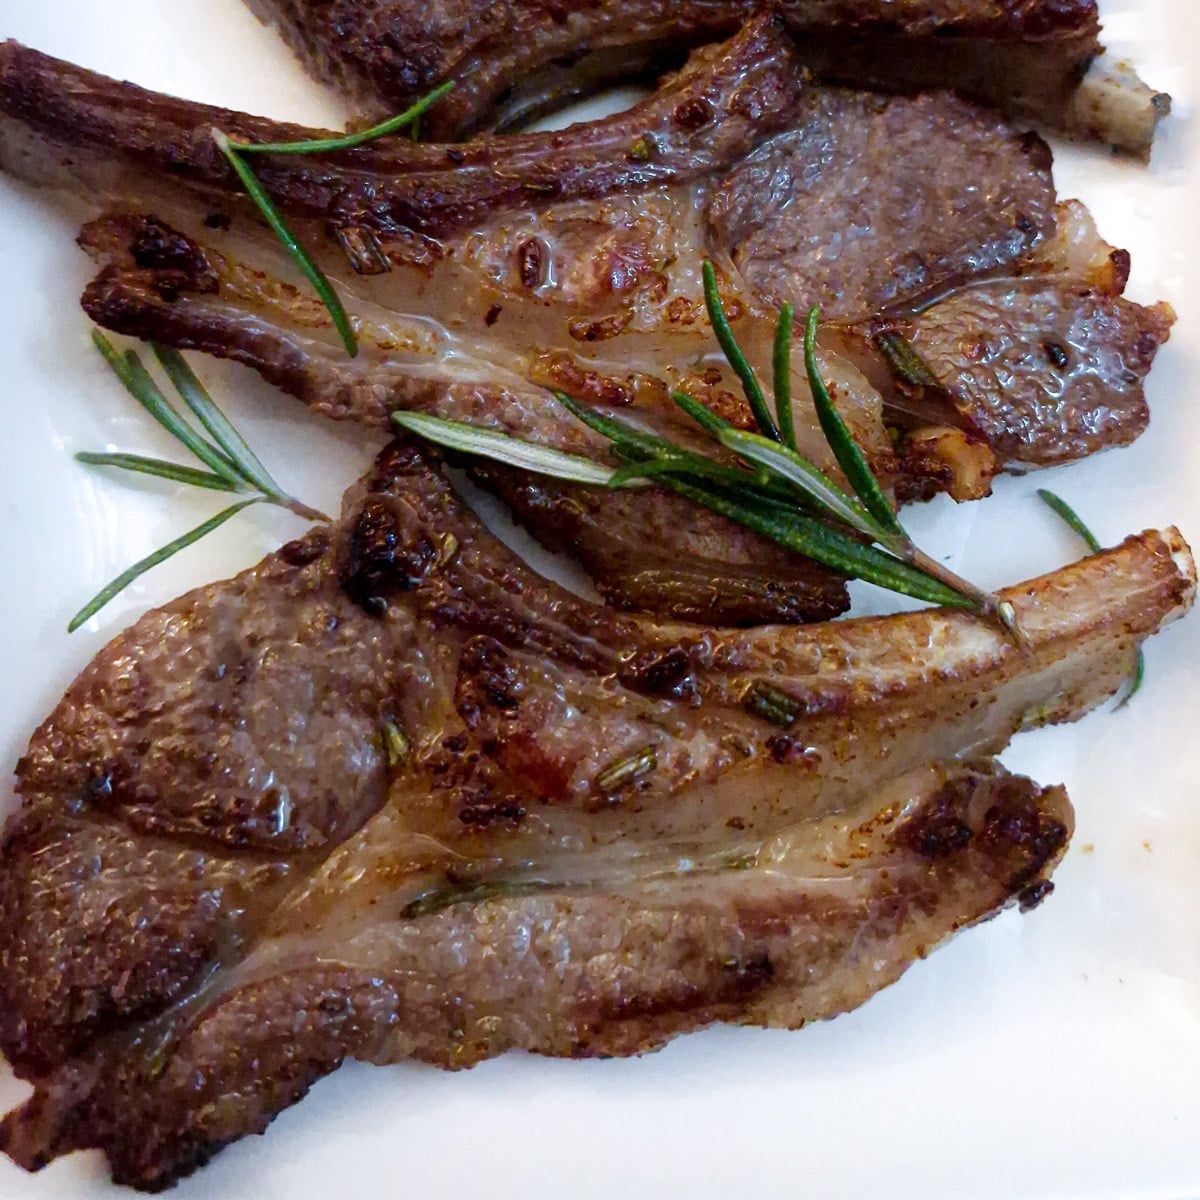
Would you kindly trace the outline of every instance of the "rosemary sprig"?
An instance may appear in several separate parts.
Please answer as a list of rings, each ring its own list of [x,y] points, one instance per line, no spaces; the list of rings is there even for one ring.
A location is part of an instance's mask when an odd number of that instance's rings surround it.
[[[404,112],[367,129],[336,137],[279,143],[251,143],[233,139],[219,129],[212,129],[212,137],[266,222],[324,304],[349,356],[354,359],[358,352],[357,336],[336,289],[288,225],[255,173],[243,159],[252,154],[301,155],[328,153],[354,149],[396,133],[409,126],[415,129],[423,114],[452,90],[456,83],[449,81],[436,88]]]
[[[611,471],[581,457],[543,448],[495,431],[486,431],[422,414],[394,414],[395,423],[441,445],[574,482],[618,488],[652,480],[780,544],[844,574],[928,602],[984,613],[1000,621],[1020,642],[1014,606],[962,579],[919,550],[908,535],[833,403],[816,361],[817,309],[809,313],[804,342],[805,364],[821,425],[834,456],[854,492],[850,494],[795,449],[790,400],[791,310],[785,305],[777,325],[773,359],[778,430],[770,419],[761,385],[737,343],[721,305],[712,263],[704,264],[706,306],[715,335],[742,384],[763,434],[737,429],[688,395],[676,391],[674,401],[712,438],[744,465],[737,467],[698,454],[618,418],[601,414],[563,393],[554,393],[567,410],[608,441],[622,467]]]
[[[432,107],[456,87],[455,81],[447,81],[435,88],[405,111],[382,122],[363,130],[330,138],[276,143],[250,143],[231,140],[230,145],[239,153],[261,153],[298,155],[337,152],[357,148],[398,132],[416,123]]]
[[[1056,494],[1046,489],[1038,489],[1036,494],[1051,510],[1055,512],[1084,543],[1092,555],[1102,552],[1103,547],[1094,534],[1070,504]],[[1142,687],[1145,675],[1145,659],[1144,650],[1139,646],[1136,654],[1134,670],[1131,675],[1128,688],[1118,707],[1123,707],[1129,703]]]
[[[307,520],[327,521],[329,517],[285,494],[244,440],[221,411],[177,350],[151,347],[179,395],[213,440],[205,439],[170,402],[133,349],[121,354],[99,330],[94,330],[92,342],[125,387],[150,415],[209,470],[135,454],[79,452],[75,459],[87,465],[115,468],[206,489],[231,493],[252,493],[127,569],[104,588],[72,618],[67,631],[74,632],[140,576],[196,542],[251,505],[265,502],[286,509]]]

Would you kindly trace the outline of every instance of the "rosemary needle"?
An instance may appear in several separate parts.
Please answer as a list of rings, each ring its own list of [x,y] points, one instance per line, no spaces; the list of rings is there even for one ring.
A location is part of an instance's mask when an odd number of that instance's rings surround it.
[[[77,461],[86,465],[107,466],[166,479],[191,486],[230,492],[238,489],[225,479],[213,473],[162,460],[126,453],[79,452],[75,456]]]
[[[1078,514],[1064,499],[1047,489],[1038,489],[1037,496],[1058,515],[1087,546],[1092,554],[1100,553],[1103,548],[1100,542]]]
[[[882,528],[907,540],[907,536],[887,498],[835,406],[819,369],[816,357],[816,341],[820,317],[819,309],[815,306],[809,311],[805,334],[805,362],[814,404],[821,427],[838,463],[850,484],[866,508]]]
[[[231,463],[216,449],[195,433],[172,407],[133,351],[122,355],[97,328],[92,334],[93,343],[129,392],[151,416],[218,476],[225,480],[232,489],[238,486],[239,478]]]
[[[226,134],[214,127],[212,137],[261,213],[264,219],[312,286],[329,312],[349,357],[356,357],[358,352],[357,339],[341,300],[333,286],[286,223],[258,178],[245,162]]]
[[[781,440],[792,451],[798,450],[794,424],[791,390],[791,344],[793,335],[794,315],[792,304],[785,302],[781,307],[777,323],[773,353],[773,390]]]
[[[522,469],[572,482],[599,485],[610,485],[616,472],[584,457],[569,454],[465,423],[437,418],[427,414],[408,412],[394,412],[392,422],[399,427],[444,447],[464,453],[486,457]]]
[[[133,349],[121,354],[99,330],[93,331],[93,344],[129,392],[153,418],[210,470],[134,454],[81,452],[75,458],[86,465],[115,468],[210,490],[237,493],[254,492],[127,569],[90,601],[68,624],[72,633],[103,608],[134,580],[210,533],[250,505],[266,502],[287,509],[308,520],[329,520],[324,515],[284,494],[253,451],[217,406],[184,359],[175,350],[152,348],[180,397],[212,438],[211,442],[194,429],[168,399]]]
[[[279,492],[277,486],[253,451],[215,404],[184,358],[177,350],[152,344],[151,349],[177,392],[243,478],[259,487],[264,493]]]
[[[305,519],[317,521],[328,521],[327,516],[286,494],[248,444],[220,409],[181,354],[175,349],[152,345],[152,350],[177,392],[210,435],[221,452],[245,482],[261,491],[267,499]]]
[[[415,125],[430,108],[453,90],[456,85],[454,81],[446,81],[403,112],[369,128],[349,134],[320,139],[302,140],[280,143],[249,143],[231,140],[230,146],[239,153],[264,153],[290,155],[329,153],[353,149],[396,133],[408,126]]]
[[[134,564],[106,586],[74,616],[68,626],[68,632],[74,632],[109,603],[139,577],[218,528],[247,507],[262,502],[263,497],[251,497],[230,506],[195,528]]]
[[[776,441],[780,440],[779,432],[772,418],[756,374],[746,359],[734,335],[721,301],[714,267],[711,261],[706,259],[702,268],[704,296],[709,320],[719,345],[731,367],[742,383],[743,389],[755,419],[764,435]]]

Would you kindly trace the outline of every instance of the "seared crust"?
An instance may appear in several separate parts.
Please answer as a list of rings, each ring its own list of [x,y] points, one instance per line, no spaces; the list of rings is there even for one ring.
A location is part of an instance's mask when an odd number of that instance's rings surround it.
[[[716,1019],[791,1026],[856,1005],[946,936],[1014,899],[1035,904],[1071,830],[1064,794],[1005,777],[988,760],[1020,727],[1076,717],[1121,686],[1138,642],[1192,603],[1196,572],[1177,533],[1151,534],[1011,592],[1028,644],[966,614],[931,611],[796,630],[719,631],[628,618],[588,605],[535,577],[477,525],[415,450],[393,445],[330,533],[320,529],[232,581],[202,589],[142,619],[103,650],[37,733],[17,771],[25,806],[9,823],[0,857],[0,1034],[9,1061],[39,1089],[0,1129],[0,1146],[30,1168],[79,1146],[105,1148],[120,1181],[160,1188],[232,1139],[257,1130],[346,1056],[463,1066],[515,1046],[555,1054],[629,1054]],[[745,706],[754,687],[784,691],[800,715],[786,733]]]
[[[807,80],[777,19],[765,16],[752,21],[729,42],[698,54],[648,101],[604,121],[577,125],[567,132],[480,139],[458,147],[422,145],[401,137],[335,155],[258,157],[254,169],[275,201],[290,213],[388,235],[404,229],[437,235],[478,224],[496,210],[534,208],[556,201],[599,196],[694,178],[734,163],[764,137],[784,127]],[[277,142],[330,135],[318,131],[174,99],[102,77],[9,41],[0,47],[0,162],[15,172],[36,177],[38,143],[76,147],[72,169],[90,187],[102,178],[114,195],[138,196],[141,175],[185,181],[206,191],[242,196],[242,188],[212,138],[214,127],[238,141]],[[44,164],[45,179],[60,179],[57,160]]]
[[[653,488],[609,494],[477,461],[465,464],[473,480],[500,498],[516,520],[551,551],[575,555],[586,569],[606,602],[617,608],[681,620],[744,627],[776,623],[803,623],[832,619],[850,609],[849,596],[842,578],[764,539],[760,539],[672,493]]]
[[[469,384],[489,397],[523,379],[567,387],[559,368],[606,400],[626,404],[645,380],[647,404],[668,405],[663,379],[723,408],[738,390],[728,372],[692,369],[704,353],[698,260],[711,253],[726,267],[726,302],[743,313],[737,332],[765,366],[768,308],[783,298],[822,305],[827,320],[895,322],[933,293],[995,275],[1005,337],[994,366],[970,362],[973,347],[997,318],[974,294],[952,296],[908,330],[928,351],[944,395],[925,405],[897,405],[874,351],[849,338],[840,345],[851,362],[826,362],[853,429],[879,472],[905,497],[947,488],[961,498],[981,495],[998,462],[1059,462],[1135,438],[1148,420],[1141,382],[1170,324],[1171,314],[1080,292],[1071,276],[1050,280],[1039,255],[1056,227],[1048,150],[1038,138],[1016,136],[995,118],[947,94],[890,100],[804,85],[774,23],[763,16],[725,46],[702,55],[637,110],[559,134],[481,141],[468,147],[368,148],[318,161],[275,160],[259,169],[328,269],[343,276],[353,267],[349,307],[389,361],[388,381],[320,362],[327,314],[273,277],[278,265],[234,278],[206,248],[245,204],[231,196],[215,200],[218,232],[202,229],[176,179],[228,183],[205,129],[215,112],[113,84],[10,47],[0,78],[0,158],[25,176],[59,179],[63,172],[126,207],[147,190],[152,211],[187,209],[203,240],[165,230],[148,254],[143,233],[123,248],[112,231],[86,240],[111,266],[84,297],[90,315],[118,330],[239,358],[326,411],[381,423],[393,407],[440,403],[439,388]],[[882,392],[896,422],[924,445],[949,424],[973,439],[980,462],[968,469],[888,443],[875,395],[859,370]],[[612,580],[611,596],[629,605],[662,602],[664,613],[692,613],[623,577]],[[1082,338],[1076,366],[1064,373],[1040,346]],[[220,113],[227,126],[270,137],[288,134],[252,118]],[[810,411],[798,415],[810,458],[827,456]],[[576,537],[593,566],[620,554]],[[783,620],[790,606],[754,602],[755,613]],[[1012,274],[1039,276],[1040,285],[1007,288]],[[836,165],[813,172],[805,164],[812,154]],[[1054,327],[1031,349],[1039,321]],[[752,147],[784,123],[790,131]],[[710,199],[706,229],[695,212]],[[307,343],[278,325],[300,325]]]
[[[503,0],[499,3],[441,0],[432,4],[403,0],[247,0],[252,9],[278,28],[315,76],[377,113],[398,111],[420,93],[449,78],[457,81],[456,93],[436,112],[431,133],[445,138],[480,128],[517,93],[571,86],[572,70],[595,82],[639,70],[658,53],[730,34],[759,6],[751,0],[603,2],[566,5],[548,0]],[[1064,106],[1098,47],[1099,24],[1095,0],[786,0],[780,6],[804,56],[836,79],[871,86],[954,87],[1022,116],[1034,116],[1053,124],[1065,118]]]
[[[802,854],[804,872],[829,871],[824,882],[777,878],[753,869],[700,872],[700,876],[600,893],[576,887],[449,903],[425,916],[381,918],[346,935],[334,964],[306,955],[285,973],[229,979],[204,1008],[173,1023],[163,1061],[147,1072],[142,1055],[98,1056],[74,1077],[63,1072],[3,1125],[7,1151],[28,1167],[77,1147],[100,1147],[108,1154],[115,1182],[158,1191],[202,1164],[230,1140],[264,1131],[275,1115],[348,1057],[381,1063],[411,1058],[457,1069],[515,1048],[568,1057],[628,1055],[656,1049],[671,1036],[720,1020],[791,1028],[856,1006],[953,933],[1016,901],[1034,903],[1051,890],[1047,877],[1065,848],[1074,821],[1066,793],[998,772],[958,767],[921,778],[902,815],[875,806],[801,831],[827,851]],[[834,864],[839,852],[856,863],[852,871]]]
[[[789,299],[800,313],[817,303],[826,321],[860,321],[954,287],[967,279],[1008,272],[1055,230],[1055,196],[1049,147],[1037,136],[1019,133],[992,113],[943,93],[900,99],[834,88],[810,88],[790,129],[764,144],[723,175],[707,212],[713,242],[731,257],[754,293],[776,307]]]
[[[848,336],[861,337],[857,357],[883,395],[889,416],[900,428],[917,430],[932,425],[950,426],[988,446],[999,465],[1052,465],[1134,441],[1147,427],[1150,416],[1143,385],[1159,349],[1168,339],[1176,315],[1166,303],[1145,307],[1122,298],[1130,267],[1129,255],[1103,242],[1084,206],[1074,200],[1059,206],[1055,232],[1022,264],[1020,276],[978,282],[941,297],[923,310],[871,322]],[[919,357],[921,379],[907,377],[891,363],[866,361],[883,338],[899,332]]]

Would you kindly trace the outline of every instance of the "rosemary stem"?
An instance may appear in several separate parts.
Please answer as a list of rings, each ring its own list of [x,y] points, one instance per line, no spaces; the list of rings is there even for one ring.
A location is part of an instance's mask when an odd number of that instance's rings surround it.
[[[1028,638],[1021,626],[1015,606],[994,593],[988,592],[969,582],[929,556],[909,541],[906,546],[896,551],[904,561],[922,573],[946,585],[970,600],[978,612],[998,622],[1012,638],[1018,647],[1023,650],[1028,649]]]
[[[943,583],[970,600],[980,611],[994,613],[998,607],[999,601],[995,595],[987,592],[959,576],[909,542],[893,549],[901,559],[923,573]]]
[[[306,520],[322,523],[329,523],[332,519],[320,510],[311,507],[292,497],[276,493],[265,493],[263,498],[272,504],[281,507]]]

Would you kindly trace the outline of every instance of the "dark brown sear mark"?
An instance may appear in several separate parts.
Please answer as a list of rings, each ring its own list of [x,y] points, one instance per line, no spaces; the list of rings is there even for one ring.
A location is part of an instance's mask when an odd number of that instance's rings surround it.
[[[411,591],[428,575],[438,561],[438,549],[420,526],[410,527],[402,524],[395,507],[382,497],[372,496],[363,503],[348,540],[346,556],[340,575],[342,586],[348,596],[365,611],[379,617],[386,613],[390,593]]]

